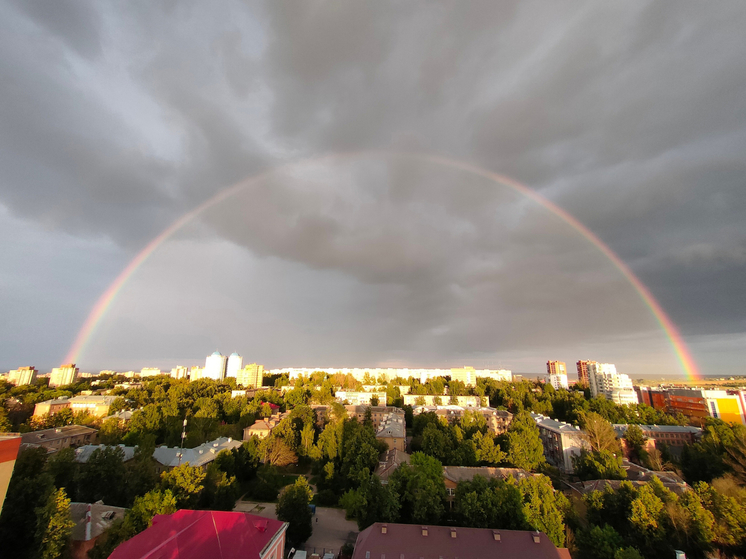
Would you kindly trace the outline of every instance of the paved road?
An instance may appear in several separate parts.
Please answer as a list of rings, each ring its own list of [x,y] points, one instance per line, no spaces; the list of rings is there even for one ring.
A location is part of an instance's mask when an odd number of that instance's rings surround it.
[[[313,520],[313,534],[305,544],[304,549],[311,553],[315,552],[322,556],[324,551],[333,551],[336,555],[341,547],[347,542],[354,544],[358,531],[356,522],[346,520],[344,509],[317,507]],[[234,510],[243,512],[247,512],[269,518],[276,518],[276,503],[261,503],[246,501],[238,501]]]

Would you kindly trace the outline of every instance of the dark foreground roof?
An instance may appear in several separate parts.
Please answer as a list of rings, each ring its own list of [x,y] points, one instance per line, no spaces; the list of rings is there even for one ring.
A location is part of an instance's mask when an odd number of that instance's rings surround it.
[[[352,559],[481,559],[489,557],[498,557],[502,559],[570,559],[567,549],[558,549],[545,534],[538,532],[421,525],[375,523],[359,534]]]

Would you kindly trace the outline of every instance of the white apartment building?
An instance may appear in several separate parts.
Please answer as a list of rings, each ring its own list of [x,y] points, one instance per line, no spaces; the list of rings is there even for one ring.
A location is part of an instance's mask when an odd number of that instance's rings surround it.
[[[371,400],[374,396],[378,397],[378,405],[386,405],[387,396],[385,391],[379,392],[365,392],[343,391],[336,391],[335,396],[336,400],[341,403],[347,402],[350,405],[371,405]]]
[[[50,387],[65,386],[73,383],[75,380],[79,370],[74,363],[60,365],[59,369],[54,367],[51,373],[49,385]]]
[[[247,387],[259,388],[263,386],[264,366],[256,363],[252,363],[238,370],[236,374],[236,383],[238,386]]]
[[[565,473],[573,473],[574,469],[572,458],[580,455],[581,450],[588,447],[584,437],[584,432],[573,425],[552,419],[540,414],[530,413],[539,429],[540,436],[547,461]]]
[[[436,377],[450,377],[454,380],[460,380],[469,385],[475,385],[478,378],[489,378],[501,381],[512,381],[512,372],[508,370],[491,370],[487,369],[477,370],[470,367],[465,367],[458,369],[427,369],[393,368],[285,368],[268,370],[271,375],[287,374],[291,380],[309,376],[315,372],[320,372],[330,375],[339,374],[350,374],[357,380],[362,382],[366,374],[370,377],[377,380],[381,376],[387,381],[397,377],[404,378],[416,378],[423,384]]]
[[[243,358],[235,352],[228,357],[227,364],[226,373],[226,377],[237,377],[237,372],[243,368]]]
[[[592,397],[596,397],[600,396],[613,401],[620,405],[627,405],[640,403],[634,390],[632,382],[628,375],[617,373],[615,365],[607,363],[589,363],[588,367],[589,383]]]
[[[150,377],[154,376],[158,376],[162,374],[161,368],[151,367],[146,367],[141,369],[140,376],[142,378]]]
[[[201,378],[209,378],[215,380],[222,380],[225,378],[227,358],[218,351],[215,351],[214,353],[206,358],[206,364],[201,376]]]
[[[183,366],[177,366],[173,368],[170,373],[170,376],[175,379],[187,379],[189,371],[187,367]]]
[[[33,383],[36,378],[38,371],[33,367],[28,366],[24,367],[19,367],[18,369],[9,371],[7,381],[17,386],[28,385]]]
[[[566,374],[550,374],[547,378],[547,382],[553,386],[555,390],[564,389],[568,389],[568,379]]]

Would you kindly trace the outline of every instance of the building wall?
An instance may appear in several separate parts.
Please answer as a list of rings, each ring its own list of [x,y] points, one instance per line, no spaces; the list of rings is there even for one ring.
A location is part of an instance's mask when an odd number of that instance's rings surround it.
[[[388,446],[389,450],[397,449],[403,452],[406,451],[406,437],[394,438],[396,437],[375,437],[379,440],[385,442]]]
[[[284,550],[285,546],[286,534],[286,530],[283,529],[282,533],[267,549],[260,557],[260,559],[283,559]]]
[[[75,367],[75,364],[65,364],[58,368],[54,368],[51,373],[49,385],[50,387],[63,386],[71,384],[74,382],[78,372],[78,368]]]
[[[451,397],[447,395],[430,395],[408,394],[402,396],[403,405],[420,405],[417,403],[420,398],[424,398],[424,404],[429,406],[436,405],[435,400],[436,398],[440,398],[440,405],[449,405],[451,401]],[[457,396],[457,405],[465,407],[475,407],[480,405],[480,398],[477,396],[468,396]]]
[[[226,373],[226,377],[237,377],[237,372],[243,368],[243,358],[239,355],[234,353],[229,356],[227,362]]]
[[[206,358],[205,368],[202,374],[202,378],[209,378],[215,380],[221,380],[225,378],[226,366],[227,358],[218,352],[216,352]]]
[[[8,382],[9,382],[17,386],[21,386],[31,384],[35,381],[37,374],[37,370],[33,367],[19,367],[18,369],[9,371],[8,378]]]
[[[1,512],[6,495],[9,482],[12,476],[13,470],[20,446],[22,440],[20,436],[12,434],[4,434],[0,436],[0,510]]]
[[[239,386],[260,388],[263,383],[263,377],[264,369],[263,365],[252,363],[244,367],[236,372],[236,382]]]
[[[727,422],[731,422],[739,424],[744,424],[743,410],[738,394],[729,394],[725,391],[713,390],[711,391],[702,391],[708,410],[711,416]]]

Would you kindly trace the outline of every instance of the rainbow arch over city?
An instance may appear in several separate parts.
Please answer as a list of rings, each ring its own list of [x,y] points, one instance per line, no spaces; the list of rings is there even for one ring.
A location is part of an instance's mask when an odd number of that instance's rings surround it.
[[[206,210],[217,205],[241,191],[277,173],[306,165],[342,161],[359,158],[396,158],[438,165],[468,173],[507,187],[535,202],[565,222],[599,250],[610,261],[632,286],[653,315],[670,342],[683,373],[689,380],[698,380],[702,378],[696,363],[676,326],[649,290],[620,257],[596,235],[572,215],[530,188],[511,178],[460,160],[440,155],[415,152],[398,152],[378,150],[355,151],[309,158],[281,165],[252,176],[222,190],[179,218],[146,245],[128,264],[99,298],[84,322],[66,356],[64,362],[73,364],[78,361],[102,319],[123,287],[142,264],[170,237]]]

